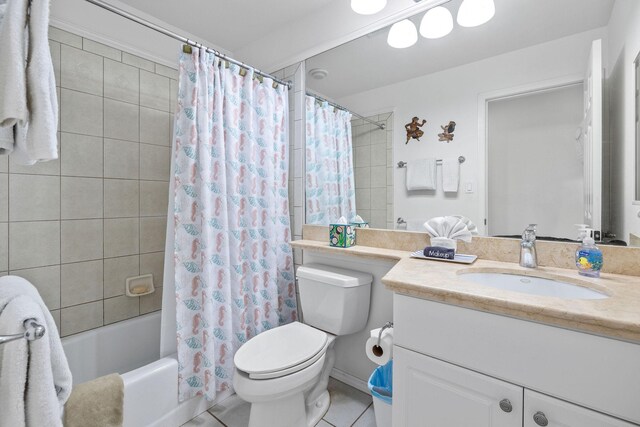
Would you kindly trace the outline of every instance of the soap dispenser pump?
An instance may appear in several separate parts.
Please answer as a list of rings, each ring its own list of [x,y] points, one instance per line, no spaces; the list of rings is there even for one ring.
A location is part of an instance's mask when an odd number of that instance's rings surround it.
[[[603,264],[603,258],[602,251],[595,245],[595,241],[591,236],[590,229],[587,228],[583,230],[582,245],[576,252],[576,264],[579,274],[588,277],[599,277]]]

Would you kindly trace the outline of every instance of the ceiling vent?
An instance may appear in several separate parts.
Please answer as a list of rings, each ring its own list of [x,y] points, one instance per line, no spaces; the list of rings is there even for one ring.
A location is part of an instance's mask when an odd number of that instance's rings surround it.
[[[328,71],[324,69],[319,68],[315,68],[310,70],[308,72],[310,76],[317,80],[321,80],[327,77],[328,75]]]

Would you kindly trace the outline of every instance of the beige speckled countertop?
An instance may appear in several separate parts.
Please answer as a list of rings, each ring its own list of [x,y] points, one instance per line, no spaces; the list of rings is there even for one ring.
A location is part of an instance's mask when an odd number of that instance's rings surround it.
[[[575,330],[640,343],[640,277],[615,274],[602,274],[601,278],[595,279],[579,276],[575,270],[552,267],[524,268],[515,263],[478,259],[473,265],[468,265],[410,258],[410,252],[400,250],[361,246],[356,246],[346,249],[330,247],[327,243],[313,240],[299,240],[292,243],[292,247],[330,254],[342,254],[379,260],[398,261],[382,280],[386,287],[394,292],[425,299]],[[610,298],[594,300],[563,299],[496,289],[464,280],[464,271],[471,272],[504,272],[555,279],[589,288],[607,294]]]

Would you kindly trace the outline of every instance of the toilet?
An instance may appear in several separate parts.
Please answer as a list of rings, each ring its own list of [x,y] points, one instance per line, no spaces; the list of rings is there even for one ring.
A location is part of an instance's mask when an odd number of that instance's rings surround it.
[[[297,275],[301,308],[304,323],[295,322],[266,331],[252,338],[237,351],[234,358],[235,370],[233,383],[236,394],[244,400],[251,403],[249,427],[299,427],[316,425],[328,410],[330,400],[327,388],[330,373],[334,365],[334,343],[337,336],[353,334],[365,328],[369,313],[371,285],[373,278],[371,274],[319,264],[306,264],[298,268]]]

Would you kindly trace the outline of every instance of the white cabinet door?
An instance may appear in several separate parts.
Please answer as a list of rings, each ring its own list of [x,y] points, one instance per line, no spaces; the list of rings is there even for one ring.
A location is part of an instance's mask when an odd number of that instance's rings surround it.
[[[631,427],[635,425],[564,401],[549,396],[525,389],[524,394],[524,427],[537,427],[541,426],[558,427]]]
[[[411,351],[395,345],[394,350],[393,385],[393,427],[522,427],[523,401],[523,388]]]

